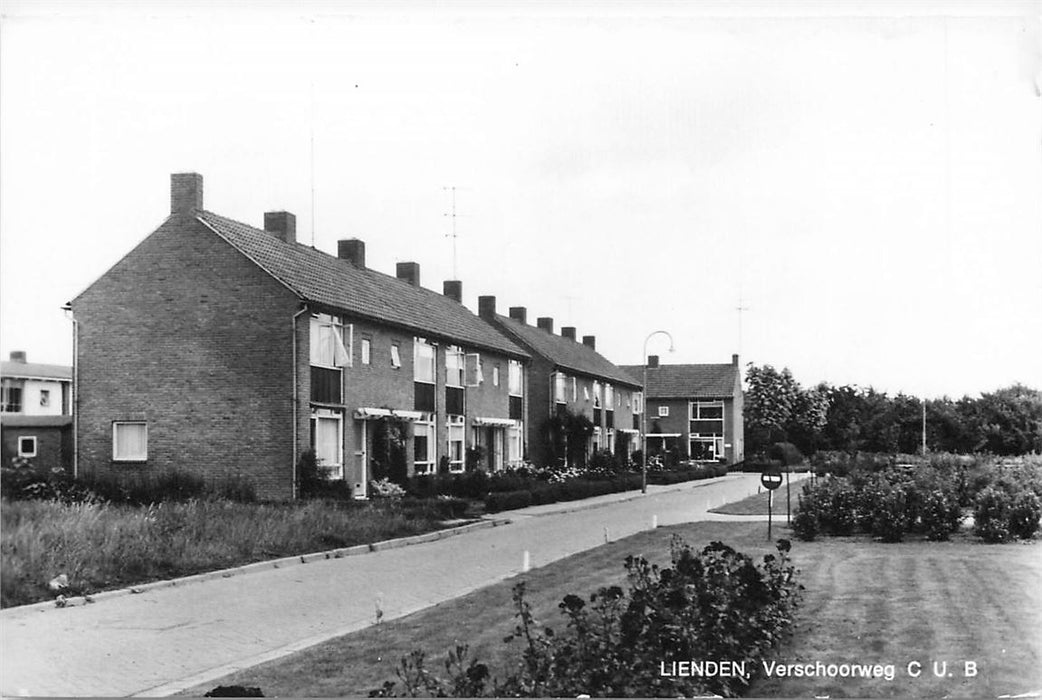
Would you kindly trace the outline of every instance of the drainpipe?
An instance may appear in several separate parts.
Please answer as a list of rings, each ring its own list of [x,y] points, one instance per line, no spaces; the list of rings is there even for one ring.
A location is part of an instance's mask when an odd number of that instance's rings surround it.
[[[298,494],[298,477],[297,473],[298,447],[298,378],[297,367],[298,363],[297,352],[297,321],[300,316],[309,310],[306,302],[299,311],[293,315],[292,320],[292,448],[293,452],[292,459],[292,498],[296,501]]]
[[[61,308],[72,323],[73,339],[73,353],[72,382],[70,402],[70,410],[72,414],[72,429],[73,433],[72,444],[72,456],[73,478],[78,479],[78,416],[79,412],[78,403],[78,322],[74,317],[71,301]]]

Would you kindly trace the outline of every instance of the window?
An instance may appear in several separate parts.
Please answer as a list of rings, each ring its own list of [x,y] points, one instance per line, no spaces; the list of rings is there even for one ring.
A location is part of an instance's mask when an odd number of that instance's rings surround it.
[[[400,347],[399,343],[392,343],[391,348],[391,363],[392,367],[397,369],[401,367],[400,351]]]
[[[615,403],[615,398],[614,387],[606,383],[604,391],[604,405],[607,410],[613,410]]]
[[[633,413],[638,414],[643,413],[643,393],[638,391],[633,394]]]
[[[601,439],[602,432],[600,427],[594,427],[592,438],[592,448],[594,452],[600,451],[602,442]]]
[[[143,422],[113,422],[113,461],[147,461],[147,424]]]
[[[554,394],[555,401],[558,403],[566,403],[566,394],[565,396],[567,377],[564,373],[558,372],[554,374],[555,385]]]
[[[571,377],[571,399],[574,403],[577,399],[577,377]]]
[[[510,360],[508,367],[508,376],[509,394],[515,396],[522,396],[523,394],[521,363],[515,360]]]
[[[450,417],[447,426],[447,436],[449,464],[449,471],[453,473],[459,473],[464,471],[464,425],[463,416],[457,417]]]
[[[473,387],[479,386],[483,383],[484,379],[481,359],[479,354],[475,353],[465,355],[465,368],[466,386]]]
[[[669,417],[669,406],[658,406],[658,417]]]
[[[353,365],[352,356],[350,349],[353,339],[353,325],[344,326],[343,320],[339,317],[326,314],[312,314],[310,328],[310,364],[330,368],[336,368]]]
[[[726,459],[724,443],[724,405],[722,401],[696,401],[690,403],[690,422],[689,426],[690,440],[690,454],[692,459],[703,461],[710,461]]]
[[[498,387],[500,386],[500,367],[497,363],[493,368],[492,375],[493,386]]]
[[[312,429],[311,440],[318,465],[328,479],[343,479],[343,418],[341,412],[332,410],[321,409],[315,411],[311,416]]]
[[[40,407],[50,407],[50,389],[40,389]]]
[[[523,460],[522,449],[522,432],[523,424],[517,420],[513,426],[508,427],[507,432],[507,455],[510,466],[515,467],[521,465]]]
[[[435,346],[422,338],[415,338],[414,343],[414,381],[432,384],[435,384]]]
[[[414,427],[414,468],[416,474],[433,474],[434,468],[435,426],[433,422],[415,422]]]
[[[22,412],[22,382],[9,379],[3,379],[0,387],[0,391],[2,402],[0,408],[3,412],[18,413]]]
[[[371,343],[370,339],[364,338],[361,341],[361,361],[363,365],[371,365]]]
[[[29,458],[37,456],[37,436],[19,436],[17,444],[18,448],[18,457],[22,457]]]
[[[595,381],[593,384],[593,404],[595,408],[601,408],[601,398],[600,383]]]
[[[590,391],[588,386],[584,386],[583,389],[584,400],[588,402],[589,400],[590,402]]]
[[[464,354],[461,347],[452,345],[447,347],[445,355],[446,373],[446,383],[448,386],[461,387],[464,385]],[[417,376],[416,381],[433,381],[433,378],[429,380],[423,379]],[[416,365],[419,367],[419,360]]]

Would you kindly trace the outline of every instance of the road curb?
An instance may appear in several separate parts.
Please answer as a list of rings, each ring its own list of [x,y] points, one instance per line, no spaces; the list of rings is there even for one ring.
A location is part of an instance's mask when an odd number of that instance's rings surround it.
[[[159,588],[176,587],[222,578],[229,578],[274,569],[285,568],[314,562],[360,555],[439,540],[467,533],[473,530],[484,529],[505,525],[511,522],[509,518],[480,519],[460,526],[400,538],[269,560],[172,579],[150,582],[124,588],[82,596],[71,596],[64,607],[78,607],[126,595],[139,594]],[[17,613],[40,612],[62,609],[52,600],[17,606],[0,611],[0,617],[10,617]]]

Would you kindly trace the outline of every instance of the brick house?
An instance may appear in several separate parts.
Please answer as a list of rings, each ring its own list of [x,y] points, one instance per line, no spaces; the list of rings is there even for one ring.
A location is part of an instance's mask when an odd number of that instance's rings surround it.
[[[593,432],[582,452],[587,456],[597,450],[605,450],[626,458],[639,448],[639,419],[642,401],[641,383],[596,351],[595,336],[584,336],[578,341],[575,327],[562,327],[559,335],[555,334],[553,318],[538,317],[536,326],[528,325],[526,307],[510,307],[508,316],[497,314],[495,296],[479,297],[479,314],[525,348],[531,356],[527,420],[529,428],[529,459],[538,466],[551,466],[555,456],[549,444],[548,419],[567,413],[585,416],[593,422]]]
[[[648,356],[647,374],[648,454],[676,449],[683,459],[734,464],[744,460],[744,437],[743,396],[737,355],[733,355],[731,364],[683,364],[661,365],[657,356]],[[634,378],[643,378],[644,365],[627,365],[623,368]]]
[[[290,498],[296,496],[298,457],[313,448],[328,479],[345,480],[357,497],[365,497],[373,477],[464,469],[468,445],[482,448],[478,466],[494,470],[523,458],[526,351],[463,306],[461,282],[445,281],[443,295],[420,286],[420,266],[412,262],[398,263],[395,277],[365,267],[365,242],[355,239],[340,240],[336,257],[296,241],[295,217],[286,211],[265,213],[263,230],[203,210],[202,176],[191,173],[172,175],[170,218],[72,302],[76,337],[78,470],[82,473],[190,471],[210,479],[247,478],[262,498]]]
[[[36,469],[43,471],[59,468],[70,469],[72,461],[72,433],[71,398],[72,370],[67,366],[28,362],[24,351],[12,351],[9,361],[0,362],[0,430],[5,466],[14,458],[27,458]]]

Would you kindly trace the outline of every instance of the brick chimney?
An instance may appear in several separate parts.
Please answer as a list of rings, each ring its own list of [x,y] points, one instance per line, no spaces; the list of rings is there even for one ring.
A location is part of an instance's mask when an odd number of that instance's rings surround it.
[[[10,352],[10,359],[12,362],[27,363],[27,356],[25,351],[16,350]]]
[[[537,320],[537,327],[553,335],[554,326],[554,322],[552,317],[539,317]]]
[[[462,303],[462,282],[459,280],[447,280],[443,282],[443,294],[448,297],[459,303]]]
[[[203,177],[197,173],[180,173],[171,175],[171,214],[190,213],[194,210],[203,208]]]
[[[296,243],[296,218],[294,214],[284,211],[277,211],[264,213],[264,230],[272,234],[281,240],[287,243]]]
[[[569,339],[575,341],[576,339],[576,327],[561,327],[561,336]]]
[[[582,337],[582,344],[583,344],[595,350],[596,348],[595,336],[591,335],[586,335]]]
[[[493,319],[496,315],[496,296],[479,296],[478,300],[479,308],[479,316],[484,319],[489,320]]]
[[[647,358],[647,368],[650,369],[659,368],[659,355],[649,355]]]
[[[349,239],[342,239],[338,241],[337,257],[347,261],[359,268],[364,269],[366,265],[365,252],[365,244],[362,240],[355,238]]]
[[[403,280],[416,287],[420,287],[420,268],[418,263],[412,262],[398,262],[396,265],[396,274],[397,278]]]
[[[739,366],[739,355],[737,354],[733,354],[732,357],[732,364],[735,368]]]
[[[509,317],[523,324],[527,324],[527,311],[526,307],[520,306],[515,307],[510,307],[509,312]]]

